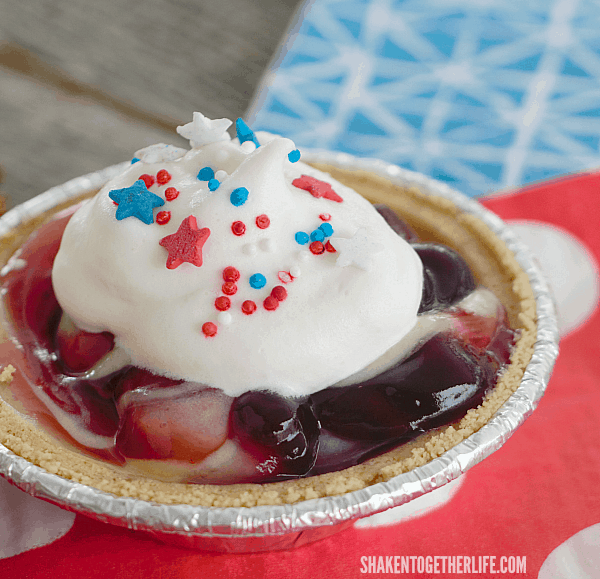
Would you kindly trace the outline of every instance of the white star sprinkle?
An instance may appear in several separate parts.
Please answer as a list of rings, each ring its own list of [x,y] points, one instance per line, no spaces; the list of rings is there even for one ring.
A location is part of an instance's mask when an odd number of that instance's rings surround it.
[[[382,244],[371,241],[368,236],[367,232],[364,228],[360,228],[350,239],[337,237],[331,238],[331,242],[339,254],[335,264],[341,267],[345,267],[349,265],[354,265],[364,270],[368,270],[372,263],[372,255],[383,251],[384,247]]]
[[[187,150],[163,143],[155,144],[136,151],[134,157],[139,159],[144,162],[149,163],[156,163],[176,160],[184,156],[187,152]]]
[[[198,147],[219,141],[230,140],[230,137],[227,132],[228,127],[232,124],[231,120],[225,118],[212,120],[197,112],[193,112],[193,121],[182,126],[178,126],[176,130],[182,136],[190,141],[192,147]]]

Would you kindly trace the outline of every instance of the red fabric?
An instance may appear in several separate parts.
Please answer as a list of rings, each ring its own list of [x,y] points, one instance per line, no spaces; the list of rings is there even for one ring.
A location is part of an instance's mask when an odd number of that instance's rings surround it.
[[[331,579],[379,575],[361,573],[363,556],[413,555],[418,556],[469,555],[526,556],[526,574],[512,576],[536,578],[543,563],[553,550],[578,532],[600,522],[600,355],[600,314],[597,308],[586,322],[564,339],[551,382],[537,410],[501,449],[466,474],[463,484],[446,504],[423,516],[385,526],[353,527],[320,542],[291,551],[244,555],[210,554],[167,546],[131,531],[93,521],[78,515],[71,530],[51,544],[0,561],[4,579],[73,577],[80,578],[217,578],[228,577],[317,578]],[[600,263],[600,174],[582,174],[489,198],[483,203],[505,219],[535,220],[556,225],[576,236]],[[468,577],[477,575],[423,574],[413,576]]]

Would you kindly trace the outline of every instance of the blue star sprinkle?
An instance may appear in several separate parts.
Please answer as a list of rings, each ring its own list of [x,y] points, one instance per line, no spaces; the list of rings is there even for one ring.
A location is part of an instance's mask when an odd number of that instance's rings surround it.
[[[148,190],[143,180],[139,179],[130,187],[109,191],[109,197],[118,204],[115,217],[119,221],[131,216],[136,217],[144,223],[148,225],[154,223],[153,208],[164,205],[165,201],[161,198]]]
[[[208,187],[210,191],[215,191],[220,186],[220,182],[215,178],[211,178],[208,182]]]
[[[252,141],[258,149],[260,145],[254,133],[249,127],[243,120],[241,117],[236,120],[236,134],[240,144],[247,141]]]
[[[291,163],[295,163],[299,161],[301,156],[300,150],[296,149],[288,153],[288,158]]]
[[[131,160],[131,164],[135,164],[135,163],[140,161],[140,159],[136,157],[135,157]]]

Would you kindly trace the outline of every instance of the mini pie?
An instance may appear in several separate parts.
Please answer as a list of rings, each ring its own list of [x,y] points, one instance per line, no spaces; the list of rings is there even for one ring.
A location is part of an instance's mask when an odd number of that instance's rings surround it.
[[[303,166],[291,141],[254,134],[240,120],[237,124],[239,145],[222,136],[224,123],[196,117],[180,131],[193,143],[189,153],[164,145],[140,151],[125,175],[107,185],[67,228],[64,244],[76,245],[53,263],[64,227],[79,199],[23,223],[1,240],[4,327],[0,349],[0,442],[21,457],[51,472],[110,493],[163,503],[227,507],[282,504],[356,491],[427,463],[483,427],[516,389],[532,354],[536,332],[535,302],[528,278],[504,243],[479,219],[458,209],[447,199],[400,187],[373,173],[324,165]],[[62,273],[104,268],[105,254],[129,276],[113,298],[101,273],[89,280]],[[170,297],[188,282],[194,291],[194,308],[179,315],[178,305],[148,306],[155,299]],[[148,343],[131,342],[128,333],[134,316],[148,317]],[[112,254],[111,244],[122,248],[125,226],[134,232],[133,265],[127,248]],[[178,325],[177,334],[186,337],[189,325],[197,334],[172,347],[167,321]],[[385,336],[386,316],[407,327],[399,335]],[[95,227],[107,232],[97,248],[86,249]],[[339,351],[344,343],[353,358],[345,375]],[[200,361],[184,356],[190,342],[201,348]],[[360,310],[338,325],[341,305]],[[274,162],[285,164],[284,179],[272,181]],[[116,320],[102,327],[95,312],[103,309]],[[365,208],[350,189],[378,206],[377,212]],[[310,323],[300,316],[309,310],[297,305],[310,298]],[[161,267],[142,283],[143,268]],[[304,208],[288,207],[288,191]],[[213,377],[221,364],[224,388]],[[288,359],[297,348],[301,366]],[[214,363],[206,361],[212,352],[223,353]],[[277,193],[276,203],[260,187]],[[185,180],[176,172],[186,163]],[[184,291],[179,301],[193,301]],[[188,195],[193,201],[178,209]],[[201,155],[211,150],[210,163]],[[266,369],[255,359],[265,357]]]

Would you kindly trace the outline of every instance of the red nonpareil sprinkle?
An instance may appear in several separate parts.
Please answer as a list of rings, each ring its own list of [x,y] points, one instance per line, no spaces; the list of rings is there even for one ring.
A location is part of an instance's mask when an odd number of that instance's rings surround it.
[[[241,221],[237,221],[233,222],[231,227],[232,231],[236,236],[241,236],[245,234],[246,228],[245,224]]]
[[[334,191],[330,184],[307,175],[302,175],[301,177],[292,181],[292,185],[303,190],[307,191],[316,198],[324,198],[338,202],[343,202],[343,198]]]
[[[265,309],[271,311],[276,310],[279,306],[279,302],[276,298],[271,295],[264,299],[263,305]]]
[[[278,279],[283,283],[287,283],[285,284],[292,282],[294,278],[293,277],[290,272],[283,271],[279,271],[278,274]]]
[[[169,211],[161,211],[157,213],[156,218],[156,222],[160,225],[164,225],[170,221],[171,216],[171,212]]]
[[[165,197],[167,201],[172,201],[176,199],[179,196],[180,192],[174,187],[168,187],[165,191]]]
[[[241,308],[243,313],[247,315],[251,315],[252,314],[256,311],[257,307],[255,303],[251,300],[247,300],[242,303],[242,304]]]
[[[159,170],[156,177],[156,181],[161,185],[165,185],[167,183],[171,180],[171,174],[167,171],[164,169],[160,169],[162,170]]]
[[[268,216],[266,214],[262,214],[256,217],[256,224],[260,229],[264,229],[268,228],[270,224],[270,220]]]
[[[219,296],[215,301],[215,305],[216,309],[220,311],[224,311],[228,310],[231,306],[231,301],[228,297],[224,296]]]
[[[325,250],[328,252],[332,253],[337,251],[334,247],[329,240],[325,243]]]
[[[322,242],[318,241],[315,241],[310,244],[309,248],[312,253],[316,255],[319,255],[325,252],[325,247]]]
[[[217,325],[211,322],[205,322],[202,327],[202,331],[206,337],[211,337],[216,335],[217,333]]]
[[[330,221],[331,217],[331,215],[327,213],[322,213],[324,214],[320,214],[319,217],[322,221],[326,222]]]
[[[202,266],[202,249],[211,232],[209,228],[198,229],[196,217],[191,215],[182,221],[176,233],[167,236],[161,239],[159,243],[168,251],[168,255],[166,266],[169,269],[175,269],[184,262],[190,263],[198,267]]]
[[[227,295],[234,295],[237,291],[237,286],[234,282],[230,281],[226,281],[222,286],[222,292]]]
[[[238,281],[240,277],[240,273],[236,268],[232,266],[227,266],[223,271],[223,277],[224,281],[229,282],[234,282]]]
[[[281,302],[285,300],[287,297],[287,290],[282,286],[276,286],[272,289],[271,293],[271,296]]]
[[[154,176],[148,174],[144,174],[140,176],[137,178],[143,180],[145,184],[148,189],[155,183],[155,179]]]

